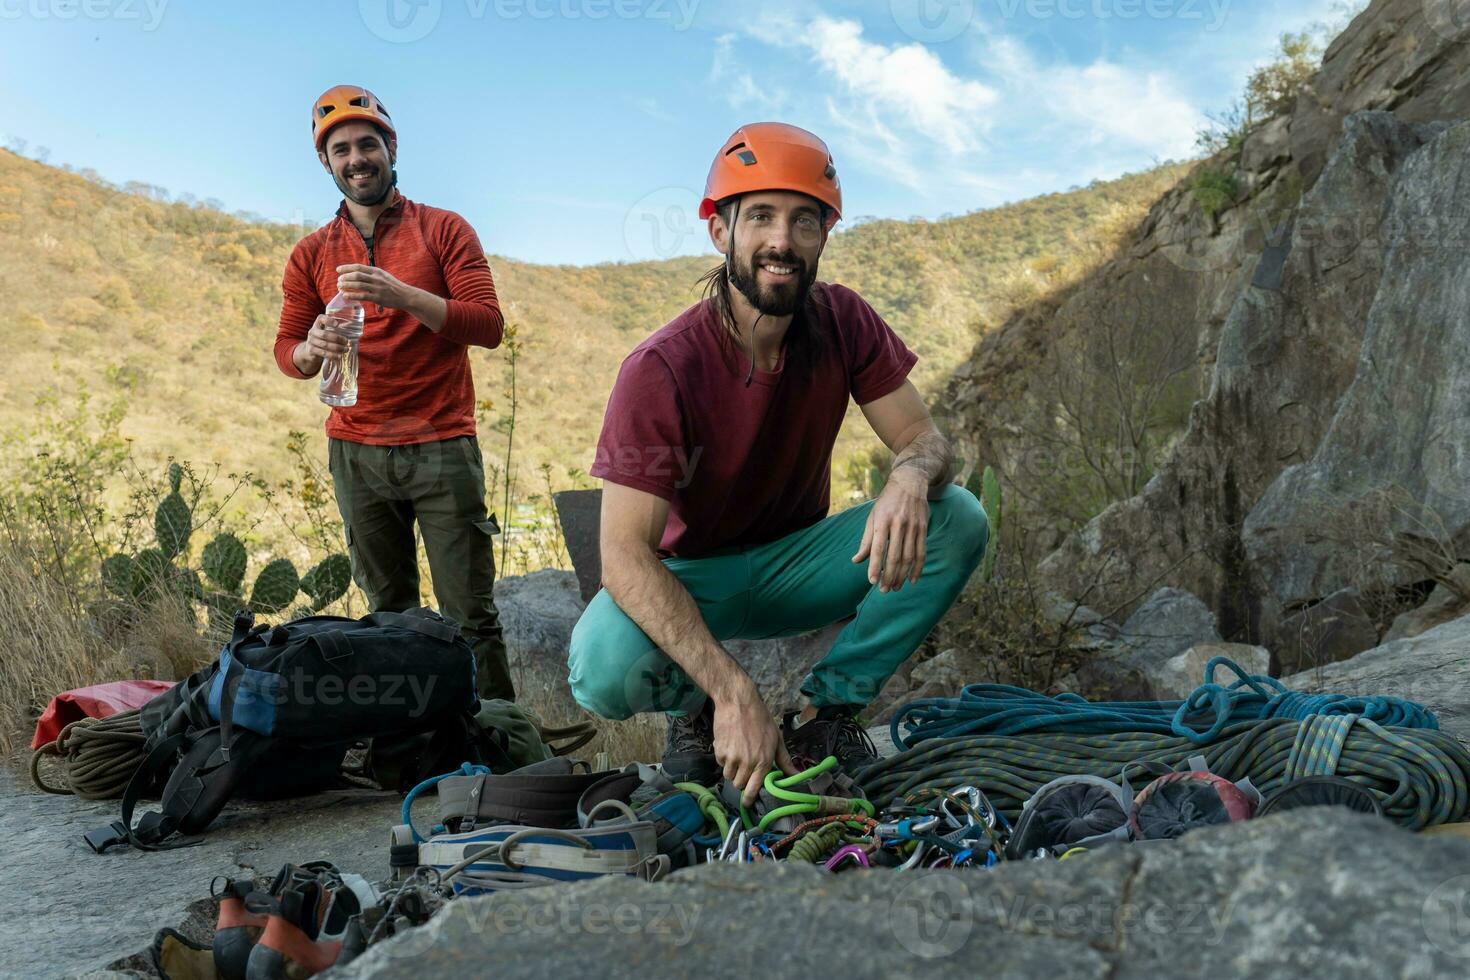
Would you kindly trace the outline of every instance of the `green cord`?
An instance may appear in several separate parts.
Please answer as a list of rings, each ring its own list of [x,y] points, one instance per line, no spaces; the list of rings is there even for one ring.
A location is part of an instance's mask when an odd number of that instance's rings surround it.
[[[767,773],[764,782],[764,789],[778,800],[786,803],[765,813],[758,822],[754,821],[742,803],[741,818],[745,829],[763,833],[769,825],[787,816],[819,812],[823,805],[824,798],[818,795],[796,791],[791,788],[826,772],[837,766],[837,759],[830,755],[815,766],[790,776],[778,776],[778,769]],[[875,811],[874,806],[865,799],[855,798],[846,801],[850,813],[863,812],[869,817],[874,817]]]
[[[728,835],[729,824],[725,808],[715,793],[705,786],[691,782],[674,783],[675,788],[694,796],[702,813],[718,829],[718,835],[722,840]]]

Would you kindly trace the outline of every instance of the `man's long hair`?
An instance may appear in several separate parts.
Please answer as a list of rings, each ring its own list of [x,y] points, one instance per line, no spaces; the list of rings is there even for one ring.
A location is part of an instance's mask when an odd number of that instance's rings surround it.
[[[821,313],[825,303],[818,283],[813,283],[786,333],[783,372],[794,369],[802,379],[809,378],[825,351],[829,340]],[[739,329],[731,307],[729,270],[734,261],[734,225],[738,212],[738,197],[719,201],[717,208],[730,231],[730,253],[724,262],[705,273],[698,281],[703,298],[712,303],[722,326],[721,337],[727,351],[739,355],[743,354]]]

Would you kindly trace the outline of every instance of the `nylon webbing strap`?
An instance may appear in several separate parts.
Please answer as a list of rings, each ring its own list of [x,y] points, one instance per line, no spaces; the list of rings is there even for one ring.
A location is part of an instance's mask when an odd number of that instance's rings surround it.
[[[459,627],[438,618],[430,618],[424,615],[415,615],[411,613],[377,612],[366,617],[367,621],[379,626],[393,626],[416,632],[448,643],[453,642],[460,633]]]
[[[440,823],[469,820],[474,825],[508,821],[534,826],[559,827],[576,825],[576,810],[578,801],[589,786],[608,775],[604,773],[575,772],[564,758],[559,757],[526,769],[502,775],[452,776],[446,778],[437,785]]]
[[[330,663],[335,663],[351,656],[352,651],[350,642],[341,630],[329,630],[312,634],[311,638],[320,650],[324,658]]]

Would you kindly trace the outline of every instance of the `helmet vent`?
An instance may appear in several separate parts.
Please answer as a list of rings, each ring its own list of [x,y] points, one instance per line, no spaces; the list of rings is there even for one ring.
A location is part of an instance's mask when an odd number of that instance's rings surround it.
[[[745,166],[751,166],[756,164],[757,160],[753,152],[748,149],[738,152],[738,158]]]
[[[748,145],[744,142],[740,142],[730,147],[726,150],[724,155],[727,156],[739,150],[743,149]]]
[[[331,105],[323,105],[318,107],[318,113],[320,117],[324,118],[331,113],[337,108]]]
[[[357,96],[348,100],[348,104],[358,107],[367,108],[369,103],[366,96]]]

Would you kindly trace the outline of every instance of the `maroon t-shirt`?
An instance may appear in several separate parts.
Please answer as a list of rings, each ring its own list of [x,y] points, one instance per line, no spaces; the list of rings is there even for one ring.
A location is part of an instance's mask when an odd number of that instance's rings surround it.
[[[785,368],[785,351],[777,371],[756,370],[750,386],[744,385],[750,361],[727,341],[712,301],[701,301],[645,340],[624,360],[607,407],[591,475],[656,495],[672,502],[660,551],[693,558],[724,547],[762,544],[821,521],[829,510],[831,454],[851,396],[861,406],[900,387],[918,358],[859,295],[840,285],[817,283],[813,288],[813,308],[826,326],[825,350],[808,380]]]

